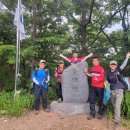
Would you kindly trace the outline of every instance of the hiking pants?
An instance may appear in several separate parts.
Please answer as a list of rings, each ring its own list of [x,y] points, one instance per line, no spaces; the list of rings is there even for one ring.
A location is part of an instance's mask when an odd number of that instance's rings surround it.
[[[57,82],[56,85],[56,89],[57,97],[63,99],[62,94],[62,84]]]
[[[42,97],[42,105],[44,109],[47,109],[47,88],[42,88],[40,89],[40,87],[35,87],[35,110],[39,110],[40,109],[40,97]],[[40,91],[39,90],[40,90]]]
[[[90,106],[90,115],[95,116],[96,113],[95,108],[96,99],[98,98],[99,104],[99,109],[98,114],[101,115],[103,114],[103,102],[104,92],[104,88],[91,87],[90,90],[89,102]]]
[[[111,90],[111,98],[114,110],[114,117],[116,122],[120,123],[120,117],[121,109],[121,105],[123,98],[123,89],[118,89],[114,90]]]

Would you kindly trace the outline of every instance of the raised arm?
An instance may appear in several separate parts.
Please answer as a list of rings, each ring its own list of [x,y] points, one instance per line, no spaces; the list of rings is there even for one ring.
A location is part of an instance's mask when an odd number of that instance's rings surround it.
[[[123,63],[120,67],[121,70],[123,70],[127,64],[128,62],[128,60],[130,56],[130,52],[128,52],[125,59]]]
[[[84,61],[89,58],[93,56],[93,53],[90,53],[90,54],[84,57],[81,61]]]
[[[59,56],[66,60],[67,61],[71,63],[71,62],[70,58],[68,58],[65,56],[61,54]]]

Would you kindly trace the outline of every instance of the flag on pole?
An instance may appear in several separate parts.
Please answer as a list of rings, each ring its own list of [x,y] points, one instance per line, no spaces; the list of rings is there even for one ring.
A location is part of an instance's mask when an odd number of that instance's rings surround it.
[[[18,29],[18,25],[19,23],[19,28],[18,31],[19,29],[20,35],[20,40],[23,41],[21,40],[25,39],[25,34],[24,25],[23,14],[25,11],[25,7],[26,6],[22,5],[21,0],[19,1],[20,3],[19,4],[21,5],[17,5],[17,6],[14,19],[14,25],[16,25]],[[18,17],[19,17],[20,18],[18,18]],[[18,20],[19,19],[19,22]]]

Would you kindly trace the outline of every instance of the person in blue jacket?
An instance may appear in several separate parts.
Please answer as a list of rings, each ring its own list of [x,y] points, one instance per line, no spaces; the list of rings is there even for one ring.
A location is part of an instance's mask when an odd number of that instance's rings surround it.
[[[45,65],[46,61],[42,59],[41,59],[39,63],[39,68],[35,69],[33,73],[32,74],[32,78],[35,88],[35,110],[36,110],[35,114],[38,114],[39,113],[40,105],[40,97],[42,97],[42,105],[45,112],[49,112],[49,110],[47,106],[47,97],[48,83],[50,79],[50,77],[48,72],[49,71],[45,69]]]

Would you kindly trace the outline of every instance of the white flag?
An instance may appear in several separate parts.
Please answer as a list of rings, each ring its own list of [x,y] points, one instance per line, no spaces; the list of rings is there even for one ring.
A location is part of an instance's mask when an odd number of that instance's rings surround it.
[[[19,5],[17,6],[15,15],[14,20],[14,25],[16,25],[18,29],[18,25],[19,23],[19,29],[18,30],[20,31],[20,40],[23,41],[21,40],[25,39],[25,32],[24,27],[23,14],[25,12],[25,8],[24,5],[21,4],[21,0],[20,1],[20,7]],[[19,21],[17,20],[19,19]],[[19,15],[19,18],[18,17]]]

